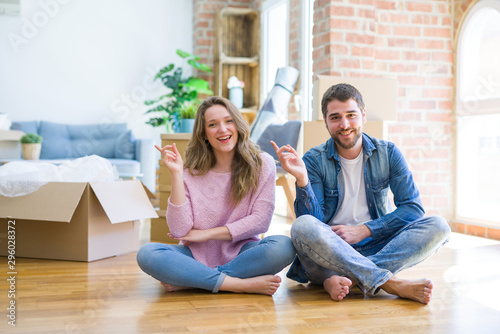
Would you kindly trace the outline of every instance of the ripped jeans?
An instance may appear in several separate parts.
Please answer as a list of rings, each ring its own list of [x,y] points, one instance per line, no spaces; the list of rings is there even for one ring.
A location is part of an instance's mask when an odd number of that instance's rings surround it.
[[[415,265],[432,255],[449,240],[450,229],[445,219],[439,216],[422,217],[400,229],[394,236],[389,239],[381,241],[365,240],[357,244],[350,245],[334,233],[329,225],[323,223],[311,215],[302,215],[292,224],[291,235],[292,240],[297,252],[297,257],[286,276],[302,283],[309,281],[315,284],[323,284],[323,281],[333,275],[344,276],[354,280],[360,289],[366,294],[373,295],[377,293],[382,285],[398,272]]]

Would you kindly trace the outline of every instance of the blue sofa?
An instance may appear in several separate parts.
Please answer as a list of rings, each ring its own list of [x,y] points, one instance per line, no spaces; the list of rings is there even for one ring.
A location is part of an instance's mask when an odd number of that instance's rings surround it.
[[[74,159],[94,154],[107,159],[115,166],[121,176],[131,176],[143,174],[140,178],[145,186],[154,194],[156,186],[156,165],[153,139],[135,139],[125,123],[76,125],[56,123],[45,121],[26,121],[24,122],[12,122],[11,130],[19,130],[28,133],[40,134],[43,138],[40,160],[55,160]]]

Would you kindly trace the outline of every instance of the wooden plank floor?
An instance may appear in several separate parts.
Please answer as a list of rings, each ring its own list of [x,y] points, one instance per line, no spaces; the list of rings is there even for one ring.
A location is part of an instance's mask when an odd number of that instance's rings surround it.
[[[8,325],[7,311],[9,287],[5,278],[0,281],[0,306],[2,313],[0,320],[0,332],[7,333],[260,333],[500,333],[500,243],[475,237],[453,234],[451,242],[437,254],[423,263],[402,273],[399,277],[410,278],[430,277],[435,282],[432,302],[427,306],[381,293],[378,297],[367,298],[354,290],[343,302],[333,302],[320,287],[298,284],[285,278],[282,271],[283,284],[273,297],[266,296],[225,293],[214,294],[198,290],[167,293],[157,281],[143,273],[137,266],[134,253],[88,263],[30,259],[17,259],[16,294],[17,317],[15,328]],[[0,264],[4,277],[8,271],[6,257],[0,257]]]

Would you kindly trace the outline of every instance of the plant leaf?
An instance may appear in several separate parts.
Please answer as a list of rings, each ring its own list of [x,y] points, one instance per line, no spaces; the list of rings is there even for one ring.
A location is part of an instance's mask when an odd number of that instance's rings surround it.
[[[183,86],[190,90],[195,90],[198,94],[202,94],[213,95],[213,91],[209,89],[209,85],[207,81],[200,78],[192,77],[183,85]]]
[[[158,99],[154,100],[148,100],[144,101],[144,104],[147,105],[152,105],[157,103],[164,99],[172,96],[172,95],[170,92],[169,94],[165,94],[159,97]]]
[[[156,118],[152,118],[147,121],[146,124],[149,124],[153,126],[154,127],[160,126],[167,123],[165,119],[166,118],[154,117]]]
[[[177,48],[176,52],[181,58],[186,59],[186,58],[198,60],[200,59],[199,57],[191,54],[182,50],[178,49]]]
[[[170,75],[162,78],[163,83],[166,87],[170,88],[175,91],[179,90],[179,86],[182,82],[182,68],[178,67],[174,72],[173,75]]]
[[[167,112],[165,113],[169,114],[169,105],[167,104],[166,106],[160,105],[157,106],[146,111],[145,114],[156,112]]]
[[[197,69],[205,72],[209,72],[211,73],[213,72],[211,68],[207,65],[199,62],[193,59],[189,59],[187,62],[193,67]]]
[[[154,78],[155,80],[162,77],[164,74],[169,72],[174,68],[174,64],[172,63],[159,70],[157,74],[156,74]]]
[[[154,78],[156,79],[160,78],[164,86],[169,90],[168,94],[164,94],[155,100],[148,100],[144,102],[150,109],[144,113],[153,117],[145,123],[155,126],[166,125],[168,129],[178,130],[180,118],[184,116],[193,116],[195,114],[200,102],[197,94],[213,95],[213,91],[209,89],[208,82],[200,78],[183,76],[183,70],[185,70],[186,63],[198,70],[206,72],[213,72],[208,65],[199,62],[200,57],[191,54],[177,48],[176,52],[178,56],[185,60],[184,65],[176,68],[173,63],[161,69]]]

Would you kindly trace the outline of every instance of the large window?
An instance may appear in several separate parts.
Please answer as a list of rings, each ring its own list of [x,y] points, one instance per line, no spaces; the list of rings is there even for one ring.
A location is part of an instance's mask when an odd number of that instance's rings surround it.
[[[262,33],[263,49],[261,97],[261,102],[265,101],[267,95],[274,85],[276,73],[278,68],[288,66],[289,54],[289,31],[288,16],[289,18],[288,0],[266,0],[262,6],[262,15],[263,35]]]
[[[478,222],[495,226],[500,226],[500,211],[498,207],[500,200],[500,68],[498,60],[500,56],[500,0],[482,0],[477,3],[468,14],[464,21],[460,34],[457,52],[457,158],[456,173],[457,195],[456,216],[460,221],[469,222]]]
[[[277,69],[289,65],[289,37],[290,33],[289,28],[290,4],[290,0],[264,0],[262,7],[262,13],[261,17],[262,25],[262,40],[261,83],[260,100],[263,104],[275,82],[275,78]],[[292,102],[295,103],[296,110],[300,113],[300,119],[304,121],[311,120],[312,108],[311,110],[312,88],[312,56],[313,8],[314,0],[300,0],[300,23],[301,27],[300,48],[300,68],[297,69],[300,71],[299,81],[295,84],[300,87],[300,94],[294,95]],[[292,15],[298,15],[295,11]]]

